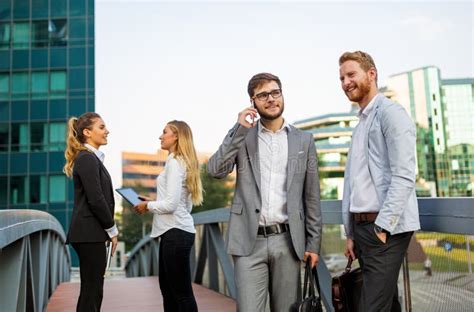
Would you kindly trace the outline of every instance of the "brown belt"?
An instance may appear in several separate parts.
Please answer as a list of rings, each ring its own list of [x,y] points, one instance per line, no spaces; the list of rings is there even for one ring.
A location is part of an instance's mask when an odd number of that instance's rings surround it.
[[[260,226],[259,225],[257,234],[260,235],[267,236],[279,234],[286,232],[290,229],[289,228],[288,224],[273,224],[275,225],[265,226]]]
[[[367,222],[374,222],[376,219],[378,215],[378,212],[373,212],[375,213],[352,213],[354,221],[358,223]]]

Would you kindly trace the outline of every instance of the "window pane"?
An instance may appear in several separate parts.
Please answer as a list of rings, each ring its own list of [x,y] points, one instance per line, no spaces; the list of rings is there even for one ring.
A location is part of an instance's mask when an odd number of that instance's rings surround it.
[[[28,151],[28,141],[29,143],[28,135],[29,133],[28,128],[28,124],[24,123],[18,124],[20,123],[13,123],[12,125],[11,146],[12,151]]]
[[[32,72],[32,90],[33,96],[38,95],[42,95],[46,97],[49,90],[48,89],[49,82],[48,79],[48,73],[46,72]]]
[[[9,76],[10,78],[9,74],[1,73],[0,76],[0,100],[3,99],[5,99],[4,100],[9,98],[9,80],[10,82]]]
[[[8,188],[7,187],[8,181],[8,177],[0,177],[0,205],[6,205],[7,203],[7,192]]]
[[[46,49],[32,49],[31,52],[31,67],[34,68],[47,68],[48,66],[48,50]]]
[[[82,66],[86,65],[86,49],[84,48],[71,48],[69,51],[69,65],[72,66]]]
[[[12,68],[15,69],[27,69],[30,67],[29,64],[29,52],[31,52],[27,49],[23,49],[25,50],[14,50],[12,54]]]
[[[9,102],[0,102],[0,121],[9,121],[10,117],[9,111]]]
[[[11,14],[11,1],[0,1],[0,20],[6,20],[10,19]]]
[[[48,0],[32,0],[32,17],[35,18],[41,17],[46,18],[48,17]]]
[[[32,101],[30,106],[31,116],[30,115],[31,120],[44,120],[48,118],[48,111],[47,113],[48,107],[48,102],[45,100],[34,100],[36,101]]]
[[[64,92],[66,89],[66,72],[64,71],[52,71],[51,74],[51,86],[50,88],[51,92]]]
[[[31,151],[40,151],[45,150],[45,147],[47,143],[48,128],[46,123],[31,123],[31,130],[30,134],[31,138]]]
[[[10,184],[10,203],[13,204],[21,204],[26,202],[26,195],[28,191],[27,177],[21,176],[23,177],[11,177]]]
[[[4,123],[0,124],[0,151],[8,151],[8,146],[9,130],[9,126],[7,123]]]
[[[35,47],[45,47],[48,45],[49,37],[48,25],[48,21],[33,21],[32,39],[34,48]]]
[[[64,150],[65,146],[66,136],[66,123],[51,123],[50,126],[50,133],[49,131],[50,137],[50,146],[49,150],[52,151],[57,151]]]
[[[63,0],[51,0],[51,16],[56,17],[66,16],[67,14],[67,1]]]
[[[29,0],[14,0],[13,3],[13,14],[14,18],[28,18],[29,16],[30,7],[29,6]],[[1,0],[3,1],[5,0]]]
[[[51,48],[50,51],[51,51],[50,58],[50,66],[53,67],[66,67],[67,52],[67,48]]]
[[[47,177],[45,176],[40,176],[32,175],[34,176],[30,176],[30,203],[46,203],[47,201]]]
[[[49,23],[48,29],[49,33],[49,37],[51,46],[62,46],[66,45],[67,41],[67,23],[66,19],[57,19],[53,20],[50,20]]]
[[[77,18],[73,19],[70,19],[70,38],[73,39],[82,39],[86,37],[86,27],[85,23],[86,19],[84,18]]]
[[[30,32],[30,28],[29,23],[15,23],[13,27],[13,47],[16,48],[28,48],[29,42]]]
[[[49,201],[52,202],[62,202],[66,200],[66,177],[63,175],[57,175],[55,176],[50,176],[49,183]]]
[[[0,23],[0,49],[9,49],[10,43],[10,24],[6,23]]]
[[[29,105],[28,101],[14,101],[12,102],[11,103],[11,120],[14,121],[19,121],[28,120],[29,118]]]
[[[66,100],[50,100],[50,104],[49,113],[50,114],[49,118],[52,119],[64,119],[68,116],[66,116],[67,104]]]
[[[28,93],[29,88],[28,77],[28,73],[13,73],[12,76],[12,93],[15,94],[21,94]]]
[[[72,89],[81,89],[81,90],[86,88],[86,79],[85,70],[84,68],[80,68],[78,69],[70,69],[69,74],[70,74],[69,79],[69,88]]]

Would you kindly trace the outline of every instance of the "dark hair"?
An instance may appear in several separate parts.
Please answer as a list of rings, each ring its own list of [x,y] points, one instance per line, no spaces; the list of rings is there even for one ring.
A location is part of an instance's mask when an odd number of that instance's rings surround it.
[[[253,98],[255,89],[256,89],[261,86],[265,83],[267,83],[271,81],[275,81],[278,85],[281,90],[282,87],[281,82],[279,78],[276,76],[272,74],[268,73],[260,73],[255,75],[250,79],[250,80],[248,84],[248,93],[251,98],[252,96]]]
[[[76,158],[80,150],[85,150],[85,147],[83,145],[86,141],[83,132],[84,129],[91,129],[93,125],[97,119],[102,117],[98,114],[93,112],[87,112],[83,114],[78,118],[72,117],[68,120],[67,139],[67,144],[65,152],[66,163],[64,166],[63,171],[68,177],[72,176],[73,165]]]

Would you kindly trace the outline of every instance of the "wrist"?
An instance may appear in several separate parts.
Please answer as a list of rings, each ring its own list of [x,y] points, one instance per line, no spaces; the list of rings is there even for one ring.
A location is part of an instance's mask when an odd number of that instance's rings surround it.
[[[382,234],[382,233],[386,234],[387,232],[386,230],[379,226],[375,224],[374,225],[374,230],[376,234]]]

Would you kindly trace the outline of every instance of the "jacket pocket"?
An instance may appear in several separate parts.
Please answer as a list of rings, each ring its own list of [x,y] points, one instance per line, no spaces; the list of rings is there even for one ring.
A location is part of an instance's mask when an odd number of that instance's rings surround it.
[[[242,214],[242,210],[243,208],[242,204],[233,204],[231,207],[231,213],[238,214]]]

